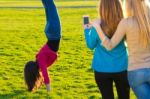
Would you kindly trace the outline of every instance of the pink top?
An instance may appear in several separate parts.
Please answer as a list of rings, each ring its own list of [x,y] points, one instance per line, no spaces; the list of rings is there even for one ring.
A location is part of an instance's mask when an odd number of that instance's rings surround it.
[[[48,67],[53,64],[57,57],[57,53],[52,51],[48,46],[46,43],[40,50],[36,56],[36,59],[38,63],[40,69],[42,73],[44,79],[44,83],[47,84],[51,83],[50,82],[50,80],[48,74],[47,67]]]

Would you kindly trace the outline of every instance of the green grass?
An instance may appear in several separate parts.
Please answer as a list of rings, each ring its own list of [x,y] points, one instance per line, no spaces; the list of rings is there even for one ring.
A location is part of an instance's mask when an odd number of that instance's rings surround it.
[[[0,7],[11,7],[9,6],[13,7],[17,7],[20,6],[18,7],[29,6],[43,6],[41,2],[42,1],[6,1],[8,2],[4,1],[0,1],[0,5],[1,3]],[[94,6],[99,4],[95,4],[98,2],[96,1],[72,1],[74,2],[70,1],[66,2],[60,1],[55,3],[57,4],[55,5],[60,6],[82,6],[80,5],[85,6]]]
[[[62,1],[66,2],[70,1],[74,2],[75,1],[99,1],[97,0],[53,0],[56,1]],[[21,1],[19,0],[0,0],[1,1]],[[41,1],[39,0],[22,0],[25,1]]]
[[[43,31],[45,24],[45,20],[44,9],[1,9],[0,12],[0,71],[0,99],[32,99],[30,98],[37,99],[37,98],[42,99],[50,98],[57,99],[99,99],[100,95],[98,88],[95,83],[93,72],[91,69],[92,52],[86,48],[86,44],[85,44],[82,26],[82,16],[85,14],[89,14],[92,19],[97,18],[96,8],[86,8],[82,9],[58,9],[61,19],[63,36],[62,37],[59,53],[59,57],[57,62],[53,66],[49,68],[49,72],[51,79],[51,84],[52,90],[49,96],[46,91],[45,86],[43,86],[35,93],[31,93],[27,92],[26,87],[24,83],[23,72],[24,65],[27,61],[35,59],[35,55],[37,52],[47,40]],[[135,99],[135,96],[131,92],[131,99]],[[116,92],[115,95],[116,97]]]
[[[79,1],[99,1],[97,0],[53,0],[56,1],[60,2],[61,1],[66,2],[70,1],[74,2]],[[0,0],[1,1],[9,2],[10,1],[19,1],[20,3],[20,0]],[[42,1],[40,0],[22,0],[22,2],[27,1],[32,1],[30,2],[35,1]]]

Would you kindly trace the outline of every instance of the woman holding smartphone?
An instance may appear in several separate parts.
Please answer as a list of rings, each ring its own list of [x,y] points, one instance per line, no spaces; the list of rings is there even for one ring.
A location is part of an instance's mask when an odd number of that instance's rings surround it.
[[[115,49],[116,46],[121,42],[125,35],[126,35],[127,39],[127,42],[129,50],[129,60],[128,73],[128,77],[129,83],[134,92],[138,99],[150,99],[150,10],[147,4],[146,0],[126,0],[125,3],[127,17],[126,19],[122,19],[118,26],[117,31],[116,29],[115,33],[112,38],[110,38],[106,35],[107,31],[104,31],[104,30],[100,24],[102,24],[102,20],[96,21],[93,24],[96,29],[98,32],[99,36],[102,41],[102,45],[108,50],[110,51]]]
[[[85,17],[84,28],[86,43],[88,48],[92,50],[94,50],[94,56],[92,64],[92,68],[94,71],[95,75],[95,79],[100,91],[102,95],[102,99],[114,99],[113,84],[114,81],[117,90],[118,98],[119,99],[129,99],[129,86],[127,78],[127,74],[128,58],[126,48],[124,42],[124,40],[121,41],[118,46],[117,46],[111,51],[107,51],[101,44],[102,40],[99,37],[97,32],[94,27],[90,27],[86,20],[87,20],[87,17]],[[100,4],[99,8],[100,16],[102,20],[102,24],[101,25],[104,30],[107,34],[106,35],[110,38],[112,37],[119,23],[123,17],[121,5],[119,1],[120,0],[100,0]]]

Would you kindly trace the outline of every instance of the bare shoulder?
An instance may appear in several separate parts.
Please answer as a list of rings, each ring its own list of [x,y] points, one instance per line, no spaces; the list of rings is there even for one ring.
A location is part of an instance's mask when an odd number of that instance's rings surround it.
[[[123,29],[127,31],[128,30],[129,30],[134,26],[132,25],[137,25],[135,23],[135,19],[134,21],[133,17],[129,17],[127,18],[123,18],[120,22],[118,26],[118,27]]]
[[[131,20],[130,18],[123,18],[120,22],[118,26],[121,27],[122,27],[124,28],[128,26]]]
[[[119,24],[126,24],[128,20],[127,18],[123,18],[120,22]]]
[[[133,22],[134,19],[131,17],[127,17],[129,18],[124,18],[120,21],[125,24],[129,24],[129,23]]]

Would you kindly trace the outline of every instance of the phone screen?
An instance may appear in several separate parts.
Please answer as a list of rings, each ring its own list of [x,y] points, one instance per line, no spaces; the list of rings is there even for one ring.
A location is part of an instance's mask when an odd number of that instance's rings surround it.
[[[84,24],[89,24],[89,16],[83,16],[84,22]]]

